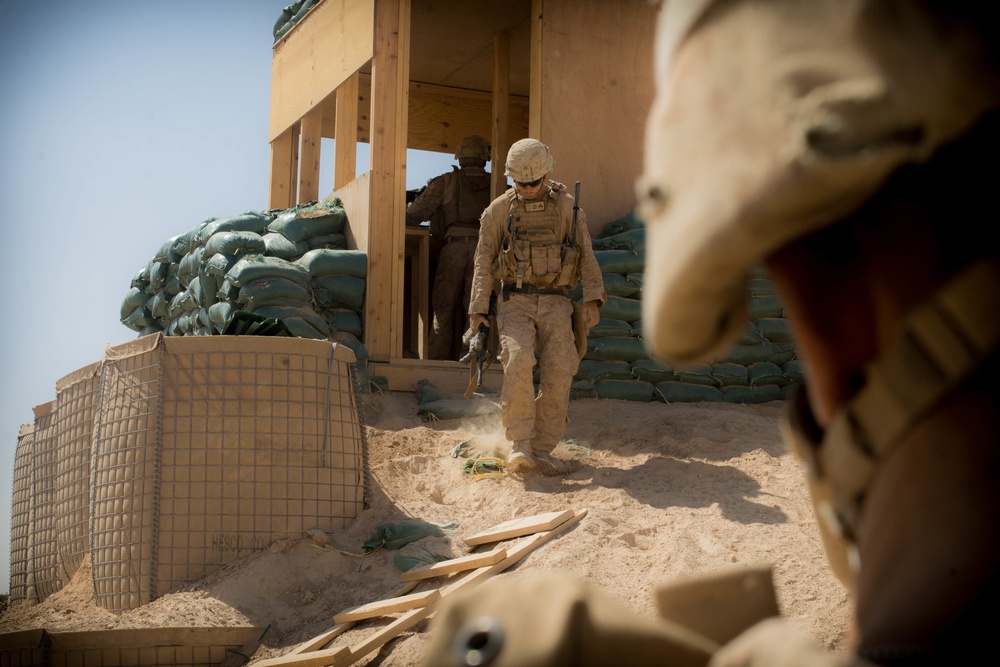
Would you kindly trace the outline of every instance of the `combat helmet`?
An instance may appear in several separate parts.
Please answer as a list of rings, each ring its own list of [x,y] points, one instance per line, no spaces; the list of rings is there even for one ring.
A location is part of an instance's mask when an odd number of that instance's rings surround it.
[[[511,147],[508,153],[505,168],[505,175],[517,182],[525,183],[537,180],[552,172],[555,166],[555,162],[547,146],[536,139],[527,138],[515,142]]]
[[[491,145],[487,140],[478,135],[472,135],[462,139],[458,144],[454,158],[458,160],[465,158],[473,158],[488,161],[491,159]]]

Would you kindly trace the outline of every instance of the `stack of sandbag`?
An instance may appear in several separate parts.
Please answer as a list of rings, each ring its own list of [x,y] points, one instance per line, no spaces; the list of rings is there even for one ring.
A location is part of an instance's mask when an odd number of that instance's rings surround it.
[[[249,211],[235,217],[206,220],[187,233],[170,238],[135,276],[121,306],[121,322],[143,336],[161,331],[167,336],[222,334],[236,312],[246,312],[269,318],[281,319],[293,336],[334,341],[352,348],[359,360],[359,367],[366,370],[368,354],[361,342],[367,259],[365,252],[346,250],[346,216],[339,199],[333,198],[323,202],[264,212]]]
[[[642,338],[641,300],[645,257],[645,227],[633,212],[608,224],[593,241],[594,252],[602,271],[608,301],[600,308],[601,320],[589,331],[587,350],[571,389],[572,398],[613,398],[625,400],[679,402],[720,401],[739,403],[758,403],[787,398],[804,377],[801,362],[797,359],[790,323],[785,319],[781,300],[763,265],[755,266],[747,285],[748,320],[743,335],[732,349],[715,362],[675,367],[650,358]],[[582,288],[578,286],[570,296],[576,300],[582,299]]]
[[[275,43],[282,37],[295,25],[302,19],[302,17],[315,5],[321,0],[298,0],[284,7],[273,28],[273,35]]]

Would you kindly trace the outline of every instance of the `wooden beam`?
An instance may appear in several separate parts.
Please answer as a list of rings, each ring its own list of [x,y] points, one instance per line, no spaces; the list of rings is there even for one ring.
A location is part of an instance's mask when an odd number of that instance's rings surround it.
[[[428,361],[394,357],[388,362],[369,362],[369,368],[373,374],[387,377],[390,391],[416,391],[417,382],[422,379],[426,379],[439,389],[460,394],[464,393],[470,381],[470,369],[468,364],[462,364],[456,361],[436,360]],[[484,374],[483,383],[485,387],[499,391],[502,387],[503,373],[499,363],[494,363]]]
[[[297,171],[298,141],[298,126],[295,125],[271,142],[271,152],[270,183],[268,201],[268,209],[284,209],[294,206],[295,194],[295,175]]]
[[[335,142],[334,190],[340,189],[355,179],[357,175],[357,147],[359,96],[359,83],[360,75],[356,72],[339,86],[336,92]]]
[[[387,360],[391,355],[401,355],[402,304],[404,241],[405,179],[406,76],[407,52],[401,52],[400,43],[408,44],[408,36],[404,34],[408,26],[409,0],[377,0],[375,7],[375,42],[372,69],[371,122],[371,221],[368,242],[368,283],[379,287],[367,291],[365,302],[365,345],[372,360]]]
[[[493,104],[491,92],[470,90],[411,81],[409,87],[407,148],[453,154],[462,138],[474,134],[489,137],[492,133]],[[509,139],[515,140],[528,136],[528,97],[510,95],[507,132]],[[361,73],[359,77],[359,96],[363,107],[371,100],[370,75]],[[358,141],[370,142],[369,118],[364,114],[358,118]],[[332,114],[327,114],[324,120],[324,136],[333,136]]]
[[[418,581],[495,564],[506,558],[507,554],[506,549],[501,548],[488,552],[464,556],[409,570],[401,574],[401,581],[407,582],[412,581]]]
[[[286,656],[296,655],[307,652],[320,650],[339,635],[354,627],[357,623],[351,622],[337,624],[329,630],[313,638],[302,643],[289,652]],[[410,592],[418,583],[416,580],[405,584],[394,592],[388,596],[391,598],[404,595]]]
[[[348,221],[344,231],[346,238],[347,248],[359,250],[367,253],[370,234],[371,174],[367,172],[347,184],[335,190],[333,195],[340,198]]]
[[[337,614],[333,619],[335,623],[342,623],[378,617],[425,606],[441,598],[439,589],[431,589],[429,590],[374,602],[356,607]]]
[[[474,546],[513,538],[552,529],[572,517],[575,512],[571,510],[551,512],[509,520],[485,531],[463,538],[467,545]]]
[[[540,138],[542,134],[543,53],[542,46],[544,27],[543,15],[544,7],[544,0],[532,0],[531,14],[530,43],[529,83],[529,110],[528,137]]]
[[[274,140],[318,105],[373,57],[373,31],[376,0],[326,0],[317,5],[301,23],[296,25],[295,32],[275,45],[272,62],[269,131],[269,142]]]
[[[494,70],[492,100],[493,117],[491,137],[491,199],[495,199],[506,190],[507,178],[504,173],[506,155],[509,148],[508,129],[510,121],[509,83],[510,75],[510,34],[506,32],[497,32],[494,37]]]
[[[296,203],[302,203],[319,200],[319,183],[322,119],[323,109],[321,105],[312,109],[302,118],[300,148],[298,190]]]

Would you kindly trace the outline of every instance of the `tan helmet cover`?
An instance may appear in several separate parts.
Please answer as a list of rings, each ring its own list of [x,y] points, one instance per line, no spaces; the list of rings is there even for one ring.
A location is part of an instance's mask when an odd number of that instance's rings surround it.
[[[696,3],[666,3],[659,16],[656,50],[656,96],[647,121],[644,174],[637,187],[641,213],[647,224],[647,255],[643,308],[647,344],[654,356],[673,362],[714,360],[726,352],[746,324],[746,270],[792,240],[845,217],[867,200],[901,164],[924,162],[938,147],[960,135],[1000,100],[996,67],[977,29],[947,13],[931,14],[925,5],[907,0],[774,0],[702,0]]]
[[[508,153],[505,168],[505,175],[509,177],[516,182],[530,182],[542,178],[554,170],[555,162],[547,146],[536,139],[527,138],[515,142],[511,147]]]
[[[487,140],[478,135],[472,135],[462,139],[458,144],[454,158],[457,160],[464,158],[474,158],[489,161],[491,158],[491,145]]]

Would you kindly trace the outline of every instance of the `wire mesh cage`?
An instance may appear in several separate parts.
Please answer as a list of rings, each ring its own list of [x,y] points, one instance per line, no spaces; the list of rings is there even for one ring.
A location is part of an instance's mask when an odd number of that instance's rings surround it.
[[[10,568],[10,604],[14,606],[26,601],[37,602],[33,578],[30,572],[32,544],[33,470],[34,424],[21,426],[16,447],[13,470],[11,517]]]
[[[32,459],[32,507],[30,568],[38,601],[42,601],[62,588],[69,581],[64,578],[58,550],[58,533],[56,524],[58,443],[58,414],[55,400],[34,407],[34,443]]]
[[[318,340],[246,336],[166,337],[155,334],[107,349],[102,363],[94,439],[91,490],[91,560],[95,597],[100,605],[114,612],[134,608],[206,575],[230,561],[313,528],[336,531],[345,528],[366,503],[367,455],[354,370],[355,355],[348,348]]]

